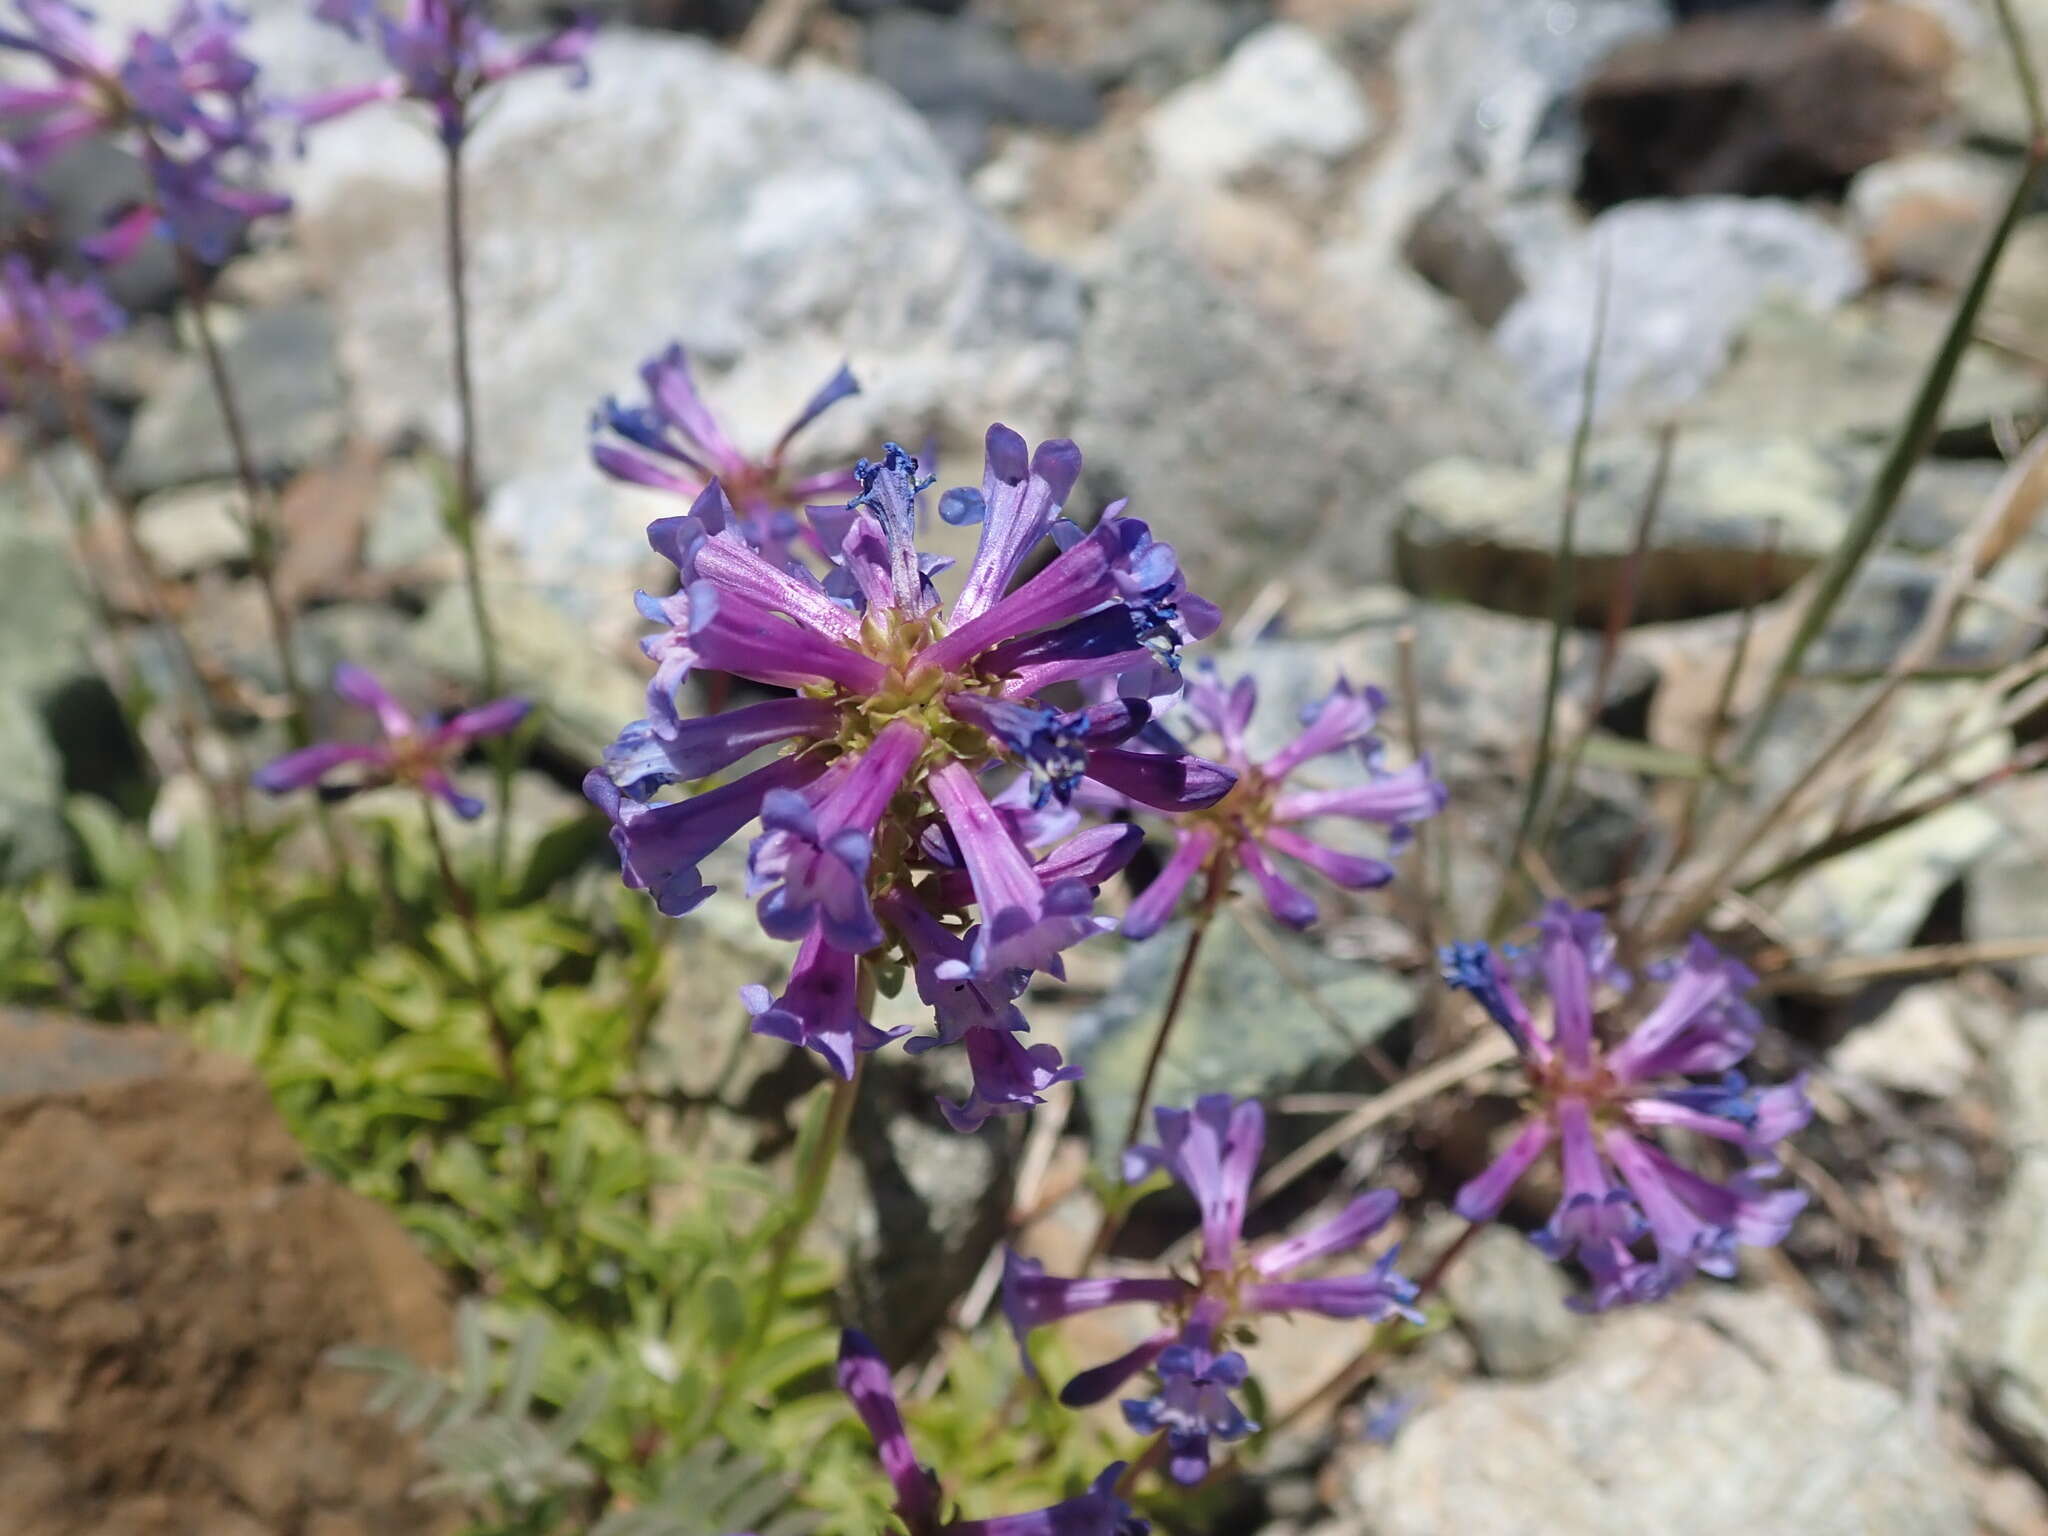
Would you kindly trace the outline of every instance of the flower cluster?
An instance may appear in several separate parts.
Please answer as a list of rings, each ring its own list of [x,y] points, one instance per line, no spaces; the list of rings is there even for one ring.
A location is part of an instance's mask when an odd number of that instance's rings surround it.
[[[1535,950],[1518,968],[1550,999],[1548,1029],[1539,1031],[1502,958],[1482,944],[1455,945],[1445,952],[1445,980],[1471,994],[1514,1042],[1531,1097],[1529,1115],[1497,1160],[1458,1192],[1455,1209],[1470,1221],[1489,1221],[1501,1211],[1515,1185],[1554,1144],[1559,1154],[1563,1196],[1535,1242],[1552,1259],[1576,1258],[1592,1283],[1582,1307],[1592,1310],[1661,1298],[1696,1272],[1732,1276],[1737,1245],[1770,1246],[1782,1240],[1806,1199],[1800,1191],[1773,1185],[1775,1145],[1804,1126],[1812,1112],[1801,1079],[1767,1089],[1754,1089],[1736,1069],[1754,1047],[1761,1021],[1741,995],[1755,980],[1745,968],[1698,937],[1677,963],[1659,968],[1663,993],[1619,1043],[1603,1044],[1596,1028],[1596,992],[1604,986],[1626,990],[1631,978],[1615,963],[1611,938],[1599,916],[1558,903],[1542,913]],[[1731,1146],[1748,1161],[1735,1177],[1720,1183],[1683,1165],[1653,1139],[1660,1131],[1683,1131]],[[1652,1257],[1634,1251],[1647,1238]]]
[[[1101,1473],[1087,1492],[1046,1509],[1016,1515],[974,1520],[944,1517],[938,1480],[919,1463],[907,1435],[885,1362],[869,1339],[849,1329],[842,1336],[837,1378],[874,1440],[881,1464],[897,1495],[892,1509],[909,1536],[1146,1536],[1150,1524],[1135,1516],[1115,1492],[1125,1465],[1114,1463]]]
[[[1108,1306],[1143,1303],[1161,1308],[1165,1325],[1123,1356],[1075,1376],[1061,1393],[1061,1401],[1074,1407],[1101,1401],[1150,1366],[1161,1384],[1157,1397],[1122,1402],[1125,1418],[1135,1430],[1166,1435],[1169,1473],[1184,1484],[1198,1483],[1208,1472],[1211,1440],[1234,1441],[1256,1429],[1229,1395],[1247,1376],[1244,1358],[1216,1347],[1232,1329],[1257,1316],[1305,1311],[1331,1317],[1379,1322],[1395,1315],[1410,1316],[1416,1288],[1393,1270],[1396,1254],[1391,1250],[1363,1274],[1296,1279],[1297,1272],[1317,1261],[1353,1251],[1383,1228],[1399,1208],[1396,1195],[1382,1190],[1359,1196],[1334,1218],[1297,1236],[1247,1250],[1242,1233],[1265,1136],[1264,1112],[1258,1102],[1208,1094],[1188,1109],[1157,1109],[1160,1144],[1129,1149],[1123,1175],[1133,1183],[1164,1167],[1191,1193],[1201,1213],[1199,1266],[1194,1275],[1089,1279],[1050,1277],[1038,1262],[1006,1253],[1002,1304],[1023,1351],[1030,1331],[1051,1322]]]
[[[859,392],[859,383],[844,365],[814,394],[765,455],[753,459],[736,446],[701,399],[682,345],[673,344],[640,367],[647,403],[629,406],[607,397],[593,419],[592,460],[601,471],[618,480],[696,499],[716,479],[736,509],[738,533],[777,564],[787,564],[792,547],[801,544],[809,554],[829,562],[836,554],[811,520],[798,516],[813,501],[848,498],[860,489],[854,475],[846,469],[792,478],[784,464],[795,438],[832,405]],[[826,528],[836,527],[838,507],[824,507]]]
[[[478,99],[493,86],[514,75],[543,67],[567,67],[578,86],[588,80],[584,60],[594,26],[582,20],[533,42],[509,43],[487,23],[479,0],[404,0],[396,13],[380,9],[375,0],[316,0],[315,15],[354,38],[371,31],[392,73],[372,80],[330,91],[297,103],[292,111],[305,128],[378,102],[413,99],[430,109],[444,144],[461,144],[474,124]]]
[[[443,801],[461,818],[472,821],[484,811],[484,803],[459,791],[449,771],[475,740],[513,731],[529,712],[529,702],[515,698],[499,699],[439,722],[419,719],[395,699],[374,675],[360,667],[345,664],[337,669],[333,686],[340,699],[375,714],[382,740],[372,743],[320,742],[275,759],[252,776],[255,786],[275,795],[334,782],[337,774],[348,773],[345,788],[350,791],[397,783]]]
[[[25,257],[12,253],[0,261],[0,409],[16,406],[27,383],[52,377],[81,363],[92,347],[123,327],[125,315],[97,284],[56,273],[38,276]]]
[[[1326,698],[1306,712],[1302,732],[1273,755],[1256,763],[1249,755],[1246,737],[1257,703],[1257,684],[1247,675],[1226,688],[1207,665],[1188,682],[1181,711],[1223,743],[1223,760],[1237,778],[1233,791],[1215,806],[1178,822],[1175,849],[1160,874],[1132,905],[1121,929],[1131,939],[1149,938],[1166,923],[1189,882],[1205,872],[1219,884],[1238,868],[1250,876],[1275,919],[1294,928],[1308,928],[1320,913],[1315,898],[1288,877],[1274,855],[1292,859],[1346,889],[1369,889],[1389,883],[1395,871],[1385,861],[1340,850],[1305,836],[1300,825],[1319,817],[1347,818],[1390,827],[1398,845],[1414,824],[1440,812],[1447,796],[1426,758],[1399,770],[1385,769],[1374,729],[1386,698],[1375,688],[1356,689],[1342,680]],[[1289,788],[1287,781],[1304,763],[1339,752],[1355,753],[1372,773],[1368,783],[1344,788]],[[1164,726],[1154,725],[1147,736],[1160,750],[1186,750]]]
[[[242,177],[248,162],[263,158],[266,109],[256,91],[257,67],[239,48],[244,16],[213,0],[183,0],[163,31],[136,30],[124,54],[110,49],[94,36],[91,13],[61,0],[15,0],[20,23],[0,29],[0,49],[24,55],[45,68],[47,80],[0,86],[0,168],[33,196],[35,178],[64,148],[100,136],[133,147],[148,172],[151,195],[85,246],[94,258],[116,263],[134,252],[148,235],[161,231],[180,247],[207,264],[224,261],[253,219],[289,210],[289,199],[248,187]]]
[[[628,885],[650,891],[663,913],[681,915],[712,894],[699,869],[712,852],[758,816],[747,881],[765,931],[799,945],[782,995],[749,989],[756,1031],[814,1049],[840,1077],[889,1038],[865,1016],[859,967],[901,957],[938,1021],[936,1044],[963,1043],[975,1078],[971,1097],[946,1111],[959,1129],[1029,1106],[1067,1071],[1051,1045],[1024,1046],[1017,1001],[1033,973],[1062,974],[1061,951],[1114,925],[1094,912],[1095,887],[1132,857],[1142,834],[1127,825],[1077,831],[1063,809],[1085,782],[1164,811],[1212,806],[1235,782],[1228,769],[1194,756],[1125,747],[1151,718],[1145,697],[1115,697],[1069,712],[1039,698],[1053,684],[1122,677],[1154,690],[1177,669],[1180,644],[1214,630],[1216,610],[1186,590],[1173,551],[1116,503],[1085,533],[1059,516],[1083,463],[1073,443],[1056,439],[1031,450],[1017,432],[990,428],[982,487],[949,496],[962,521],[981,521],[979,548],[951,605],[942,605],[930,578],[946,565],[917,549],[919,462],[897,444],[854,468],[859,492],[841,508],[809,508],[812,530],[836,558],[821,577],[787,551],[756,548],[719,481],[711,481],[687,515],[655,521],[649,539],[680,575],[674,595],[639,599],[660,632],[642,643],[655,665],[646,718],[627,727],[585,789],[612,819]],[[679,716],[674,690],[699,666],[793,693],[689,721]],[[729,782],[669,803],[651,803],[659,789],[703,779],[780,743],[781,754]],[[1014,780],[992,797],[983,780],[1007,766]],[[1059,551],[1032,576],[1026,567],[1048,541]]]

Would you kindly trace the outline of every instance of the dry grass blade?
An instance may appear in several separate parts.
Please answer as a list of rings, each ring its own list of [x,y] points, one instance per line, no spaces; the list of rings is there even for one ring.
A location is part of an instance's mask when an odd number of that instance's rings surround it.
[[[1974,966],[2011,964],[2048,955],[2048,935],[2005,940],[1991,940],[1922,946],[1884,955],[1847,957],[1817,965],[1769,972],[1761,977],[1758,990],[1769,993],[1821,990],[1865,981],[1956,971]]]

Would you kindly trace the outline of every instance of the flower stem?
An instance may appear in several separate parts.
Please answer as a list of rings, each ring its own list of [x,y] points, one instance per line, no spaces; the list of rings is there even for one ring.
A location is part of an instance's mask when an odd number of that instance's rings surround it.
[[[1193,917],[1167,1001],[1144,1063],[1120,1145],[1126,1148],[1137,1143],[1167,1046],[1189,991],[1204,940],[1217,915],[1228,886],[1229,862],[1220,851],[1212,856],[1205,893]],[[1082,1273],[1107,1251],[1121,1225],[1121,1217],[1115,1210],[1106,1210],[1085,1258]]]
[[[508,1090],[516,1090],[518,1083],[513,1039],[498,1005],[495,975],[472,896],[456,871],[431,799],[423,795],[421,801],[423,816],[444,889],[468,938],[475,966],[474,989],[483,1010],[499,1072]]]
[[[867,1057],[857,1056],[852,1077],[833,1082],[825,1121],[799,1174],[792,1213],[771,1241],[768,1273],[762,1288],[760,1306],[751,1323],[744,1351],[749,1356],[759,1349],[782,1303],[789,1268],[805,1235],[821,1207],[832,1172],[848,1134]],[[857,1011],[862,1018],[872,1018],[878,992],[876,975],[865,957],[859,962]]]
[[[204,275],[193,256],[181,249],[176,252],[180,281],[199,341],[209,380],[218,405],[245,502],[243,523],[252,569],[260,590],[289,705],[288,733],[295,748],[311,741],[311,715],[294,648],[292,618],[277,581],[278,530],[264,515],[266,496],[248,440],[245,421],[212,324],[211,301]]]
[[[477,526],[480,504],[477,464],[477,432],[471,357],[462,135],[444,139],[444,250],[452,332],[452,372],[458,419],[453,527],[461,556],[463,577],[479,648],[483,697],[493,700],[500,695],[502,682],[499,652],[485,592],[478,549]],[[502,889],[508,853],[514,759],[509,737],[493,740],[490,751],[496,783],[496,818],[493,829],[490,888],[493,894]]]

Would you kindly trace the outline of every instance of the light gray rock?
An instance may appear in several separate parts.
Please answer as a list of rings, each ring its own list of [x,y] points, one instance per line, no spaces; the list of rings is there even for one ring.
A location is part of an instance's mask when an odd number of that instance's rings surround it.
[[[1762,304],[1743,333],[1738,358],[1709,390],[1687,407],[1683,417],[1689,425],[1776,432],[1794,420],[1811,440],[1886,443],[1898,432],[1931,359],[1938,353],[1950,319],[1949,303],[1927,295],[1893,290],[1824,315],[1785,297]],[[2040,418],[2044,392],[2040,375],[1987,346],[1968,351],[1944,402],[1937,448],[1985,452],[1991,423],[2015,418],[2023,427]]]
[[[242,523],[243,494],[237,483],[225,482],[189,486],[148,497],[138,507],[137,537],[167,576],[181,577],[248,559],[250,543]]]
[[[1904,990],[1876,1019],[1860,1026],[1829,1054],[1829,1064],[1836,1070],[1897,1091],[1932,1098],[1947,1098],[1960,1090],[1977,1064],[1977,1056],[1960,1015],[1960,999],[1951,985],[1927,982]]]
[[[2014,1169],[1994,1218],[1980,1264],[1970,1283],[1963,1326],[1962,1356],[1982,1409],[2016,1441],[2036,1468],[2048,1464],[2048,1014],[2036,1013],[2023,1018],[2002,1055],[2001,1080],[2005,1088],[2005,1138],[2015,1158]]]
[[[1393,259],[1355,268],[1319,256],[1306,237],[1259,203],[1212,192],[1155,196],[1133,209],[1109,236],[1097,267],[1101,279],[1081,352],[1075,436],[1090,456],[1084,489],[1097,496],[1130,492],[1135,514],[1156,516],[1201,591],[1228,606],[1282,574],[1302,590],[1325,592],[1386,576],[1400,480],[1433,458],[1460,452],[1513,455],[1538,434],[1514,380],[1457,308]]]
[[[1241,41],[1217,74],[1185,85],[1157,105],[1144,124],[1145,139],[1156,167],[1169,178],[1227,182],[1264,174],[1305,190],[1316,187],[1328,167],[1363,147],[1375,128],[1374,114],[1362,91],[1318,37],[1300,25],[1276,21]]]
[[[1642,200],[1615,207],[1592,222],[1574,250],[1532,277],[1530,289],[1500,321],[1494,340],[1523,376],[1539,408],[1556,430],[1569,431],[1577,419],[1603,283],[1606,287],[1605,329],[1597,380],[1596,419],[1650,418],[1692,400],[1725,368],[1743,324],[1769,299],[1779,295],[1815,312],[1833,309],[1862,288],[1865,272],[1855,243],[1813,212],[1787,201],[1704,196],[1685,200]]]
[[[598,38],[589,60],[596,87],[577,93],[540,80],[505,92],[469,144],[471,279],[483,472],[494,483],[525,473],[560,473],[584,460],[589,412],[606,394],[630,392],[638,363],[675,338],[693,349],[709,398],[742,446],[765,449],[812,391],[847,359],[866,391],[833,411],[805,441],[828,460],[869,450],[883,434],[915,443],[931,429],[973,443],[998,416],[1037,436],[1065,404],[1080,321],[1080,289],[1069,275],[1027,254],[967,197],[923,121],[887,90],[825,69],[773,75],[699,40],[617,31]],[[391,114],[365,113],[330,126],[288,171],[310,269],[337,306],[342,367],[357,390],[357,421],[379,440],[418,428],[446,446],[454,431],[440,228],[440,159],[433,142]]]
[[[1537,1385],[1470,1384],[1408,1423],[1390,1448],[1367,1459],[1351,1480],[1352,1510],[1342,1529],[1357,1536],[1436,1536],[1456,1530],[1534,1536],[1636,1536],[1651,1531],[1711,1536],[1799,1531],[1804,1536],[1950,1536],[1969,1527],[1958,1477],[1890,1388],[1836,1369],[1820,1327],[1792,1303],[1775,1294],[1700,1293],[1687,1303],[1621,1313],[1602,1320],[1580,1359]]]
[[[346,431],[345,398],[336,362],[333,323],[325,303],[306,298],[248,314],[223,348],[224,361],[258,475],[279,477],[323,459],[337,449]],[[236,469],[222,415],[201,360],[193,355],[140,410],[118,466],[119,477],[132,489],[144,492],[234,476]]]
[[[1395,73],[1401,107],[1397,129],[1361,191],[1354,218],[1366,241],[1398,244],[1417,214],[1455,186],[1475,184],[1493,197],[1506,198],[1541,190],[1569,191],[1577,177],[1580,144],[1571,97],[1599,59],[1624,38],[1670,25],[1660,0],[1577,0],[1564,4],[1503,0],[1437,0],[1418,7],[1395,52]]]
[[[1538,1377],[1564,1361],[1589,1333],[1588,1320],[1565,1305],[1571,1290],[1556,1263],[1542,1256],[1523,1235],[1497,1225],[1482,1232],[1445,1276],[1445,1293],[1454,1308],[1455,1324],[1472,1339],[1483,1367],[1490,1375],[1511,1378]]]
[[[1800,438],[1699,432],[1677,438],[1649,546],[1639,569],[1635,614],[1643,622],[1673,619],[1739,607],[1753,599],[1761,550],[1776,529],[1768,598],[1789,587],[1831,551],[1848,524],[1851,489],[1849,472]],[[1569,452],[1557,445],[1527,468],[1469,458],[1446,459],[1423,469],[1405,484],[1398,547],[1401,578],[1413,591],[1535,617],[1548,615],[1568,477]],[[1596,439],[1586,456],[1574,529],[1580,623],[1600,624],[1636,542],[1638,525],[1655,476],[1657,444],[1647,432]]]

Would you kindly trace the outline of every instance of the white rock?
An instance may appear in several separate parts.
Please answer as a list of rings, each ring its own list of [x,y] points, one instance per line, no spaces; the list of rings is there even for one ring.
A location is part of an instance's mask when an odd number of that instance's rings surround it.
[[[1144,124],[1145,141],[1159,169],[1168,176],[1207,182],[1228,182],[1261,172],[1310,183],[1320,169],[1362,148],[1375,128],[1372,109],[1353,80],[1317,36],[1298,24],[1280,22],[1262,28],[1243,40],[1216,74],[1184,85],[1159,104]]]
[[[1963,1088],[1977,1058],[1958,1016],[1958,1004],[1953,989],[1937,982],[1907,988],[1876,1020],[1857,1029],[1830,1053],[1830,1064],[1837,1070],[1898,1091],[1936,1098],[1948,1097]]]
[[[2037,1460],[2048,1456],[2048,1014],[2034,1013],[2021,1020],[2000,1064],[2004,1087],[2005,1139],[2016,1160],[1967,1293],[1962,1342],[1964,1366],[1986,1411]]]
[[[1593,221],[1576,247],[1533,277],[1532,287],[1500,321],[1494,340],[1521,372],[1541,409],[1559,431],[1569,431],[1576,420],[1603,283],[1606,287],[1605,335],[1597,383],[1596,415],[1602,419],[1664,412],[1693,398],[1721,371],[1745,322],[1769,299],[1782,295],[1817,313],[1836,307],[1864,286],[1865,270],[1855,243],[1818,216],[1788,201],[1703,196],[1684,200],[1646,200],[1620,205]]]
[[[587,417],[604,395],[630,391],[638,363],[674,338],[693,348],[707,394],[743,447],[764,448],[840,361],[850,359],[867,392],[832,411],[804,441],[828,462],[870,448],[884,433],[914,442],[931,429],[973,441],[998,416],[1035,435],[1063,405],[1080,314],[1078,284],[1017,246],[967,195],[922,121],[889,91],[828,70],[772,75],[695,39],[614,31],[593,46],[588,90],[537,77],[506,89],[468,146],[470,266],[476,379],[486,480],[564,470],[584,459]],[[335,300],[342,365],[353,382],[364,429],[383,439],[417,427],[445,445],[453,435],[440,226],[441,159],[434,141],[396,112],[362,112],[315,135],[307,160],[280,166],[301,206],[298,228],[314,278]]]
[[[1421,1413],[1386,1451],[1365,1462],[1354,1480],[1355,1536],[1437,1536],[1457,1532],[1528,1536],[1738,1536],[1798,1532],[1802,1536],[1949,1536],[1969,1528],[1955,1474],[1891,1388],[1836,1370],[1819,1326],[1780,1296],[1699,1291],[1686,1302],[1604,1318],[1580,1359],[1538,1385],[1466,1385],[1443,1405]]]

